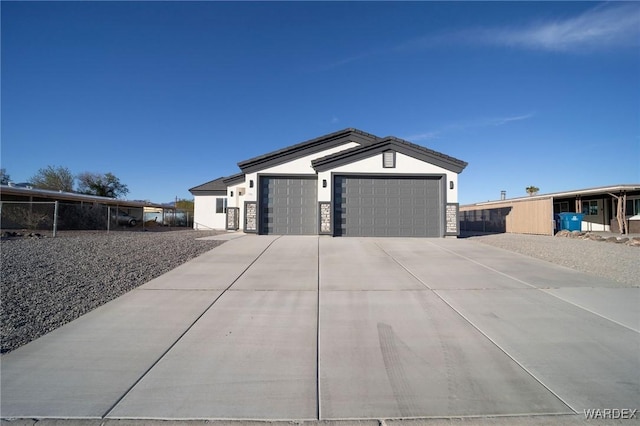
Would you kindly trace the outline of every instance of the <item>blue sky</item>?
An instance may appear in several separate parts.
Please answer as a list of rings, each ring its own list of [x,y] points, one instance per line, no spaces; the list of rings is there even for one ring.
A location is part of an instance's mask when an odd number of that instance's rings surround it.
[[[640,3],[619,2],[232,2],[2,2],[1,164],[16,182],[25,181],[47,165],[68,167],[72,172],[112,172],[131,189],[126,198],[164,202],[192,196],[187,189],[218,177],[238,173],[237,162],[351,126],[379,136],[394,135],[469,162],[459,179],[459,195],[463,204],[499,198],[501,189],[510,197],[525,196],[525,186],[536,185],[542,193],[640,181]]]

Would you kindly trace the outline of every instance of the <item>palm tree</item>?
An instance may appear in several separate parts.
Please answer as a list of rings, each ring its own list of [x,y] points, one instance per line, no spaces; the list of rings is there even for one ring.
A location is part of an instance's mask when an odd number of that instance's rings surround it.
[[[535,186],[530,186],[525,189],[529,196],[532,196],[538,193],[539,192],[539,188]]]

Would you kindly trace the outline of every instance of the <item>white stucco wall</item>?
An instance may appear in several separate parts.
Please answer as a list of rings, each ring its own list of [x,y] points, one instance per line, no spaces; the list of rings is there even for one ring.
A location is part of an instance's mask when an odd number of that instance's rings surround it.
[[[239,229],[243,231],[244,221],[244,202],[247,201],[247,191],[250,190],[248,181],[246,178],[245,181],[234,185],[229,186],[227,189],[228,203],[228,207],[235,207],[239,208]]]
[[[371,157],[326,171],[318,173],[318,195],[319,201],[331,201],[332,191],[332,183],[331,178],[332,174],[350,173],[377,174],[429,174],[446,175],[446,200],[449,204],[458,202],[458,174],[432,164],[430,164],[398,152],[396,152],[396,168],[384,168],[382,161],[382,153],[375,154]],[[326,179],[327,183],[327,187],[323,188],[322,182]],[[449,182],[453,182],[453,189],[450,189]]]
[[[586,232],[595,231],[610,231],[611,229],[610,225],[608,225],[597,223],[582,220],[581,225],[581,230]]]
[[[223,213],[216,213],[216,198],[225,198],[224,196],[208,195],[201,195],[199,196],[194,196],[194,221],[193,228],[203,230],[209,229],[224,230],[226,226],[226,221],[225,223],[226,215]]]
[[[360,145],[354,142],[347,143],[324,151],[299,158],[290,162],[267,168],[251,173],[245,174],[245,182],[246,190],[245,201],[257,201],[258,187],[258,175],[317,175],[311,164],[312,160],[324,157]],[[250,188],[248,183],[252,180],[254,183],[254,187]]]

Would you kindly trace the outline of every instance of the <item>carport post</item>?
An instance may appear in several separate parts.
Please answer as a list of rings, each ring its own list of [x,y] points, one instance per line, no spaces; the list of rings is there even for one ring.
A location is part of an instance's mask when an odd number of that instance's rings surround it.
[[[109,205],[107,205],[107,232],[111,231],[110,230],[111,212],[111,206]]]
[[[56,200],[54,204],[54,209],[53,228],[53,237],[56,237],[57,231],[58,210],[59,206],[59,201]]]

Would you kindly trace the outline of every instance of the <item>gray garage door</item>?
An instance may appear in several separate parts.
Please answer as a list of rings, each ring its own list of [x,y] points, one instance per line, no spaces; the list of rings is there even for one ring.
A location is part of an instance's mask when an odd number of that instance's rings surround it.
[[[334,180],[334,234],[338,236],[391,236],[442,237],[441,224],[442,207],[441,184],[440,178],[369,177],[357,176],[336,176]]]
[[[295,235],[318,234],[317,191],[317,181],[316,177],[304,178],[270,177],[261,177],[260,181],[261,197],[261,225],[260,229],[262,234]]]

